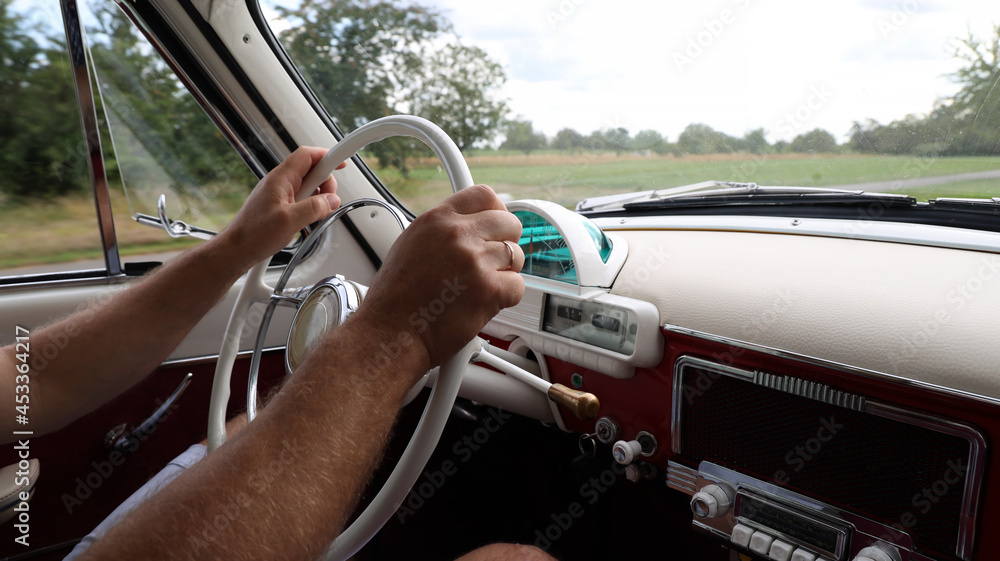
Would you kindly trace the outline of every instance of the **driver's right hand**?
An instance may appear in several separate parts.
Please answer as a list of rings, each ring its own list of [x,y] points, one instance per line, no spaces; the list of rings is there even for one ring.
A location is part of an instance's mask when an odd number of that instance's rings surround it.
[[[489,186],[478,185],[463,189],[436,207],[419,216],[401,235],[390,251],[381,270],[377,273],[363,304],[351,320],[371,329],[383,339],[402,346],[412,344],[417,355],[419,375],[440,364],[462,348],[500,310],[518,303],[524,293],[524,283],[519,273],[525,257],[517,244],[521,233],[521,224]]]

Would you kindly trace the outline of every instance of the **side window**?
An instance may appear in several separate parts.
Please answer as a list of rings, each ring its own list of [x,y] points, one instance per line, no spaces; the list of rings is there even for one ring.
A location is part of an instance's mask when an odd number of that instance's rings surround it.
[[[105,149],[111,189],[124,196],[116,204],[116,227],[123,261],[150,259],[149,254],[156,254],[157,262],[198,240],[191,237],[172,239],[161,229],[140,225],[137,220],[149,223],[158,217],[157,203],[161,195],[165,196],[167,218],[216,233],[228,224],[258,180],[232,148],[193,97],[130,21],[114,4],[97,0],[87,0],[86,29],[109,138],[104,142],[114,150]]]
[[[53,0],[31,3],[0,1],[0,107],[5,108],[0,114],[0,236],[0,276],[6,276],[105,267],[88,171],[80,115],[58,2]]]
[[[114,216],[115,231],[121,261],[164,261],[199,240],[191,237],[171,238],[163,229],[140,224],[157,218],[157,198],[165,194],[169,218],[211,231],[220,231],[232,218],[257,180],[182,84],[115,4],[88,0],[80,5],[92,67],[91,75]],[[104,269],[104,263],[79,109],[58,0],[27,2],[0,0],[0,102],[6,110],[0,115],[0,136],[5,147],[0,153],[0,278],[50,273]]]

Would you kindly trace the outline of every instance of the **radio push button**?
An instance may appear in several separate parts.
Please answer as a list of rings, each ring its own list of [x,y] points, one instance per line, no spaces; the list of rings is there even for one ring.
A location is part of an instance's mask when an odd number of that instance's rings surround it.
[[[775,561],[790,561],[791,556],[796,547],[791,544],[780,540],[775,540],[771,545],[768,554],[769,558]]]
[[[816,561],[817,558],[815,554],[803,549],[796,549],[793,553],[790,561]]]
[[[732,543],[745,548],[749,546],[750,539],[754,532],[753,528],[740,524],[736,524],[733,528],[731,535],[731,543]]]
[[[761,531],[756,531],[751,537],[749,549],[754,552],[763,555],[767,555],[775,538]]]

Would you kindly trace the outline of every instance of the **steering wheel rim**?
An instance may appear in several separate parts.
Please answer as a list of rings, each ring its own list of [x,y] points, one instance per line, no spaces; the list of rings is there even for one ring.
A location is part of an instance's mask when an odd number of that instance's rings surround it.
[[[426,406],[408,445],[386,483],[361,515],[330,544],[324,557],[329,561],[341,561],[355,554],[373,537],[398,508],[417,479],[438,442],[460,387],[465,367],[478,347],[477,338],[473,338],[466,346],[443,364]],[[393,136],[409,136],[424,142],[440,159],[455,192],[474,183],[468,166],[454,142],[437,126],[423,118],[397,115],[382,118],[364,125],[345,137],[318,162],[303,180],[303,185],[296,197],[297,201],[310,196],[341,162],[348,160],[366,145]],[[208,452],[212,452],[225,442],[225,413],[230,395],[230,379],[251,304],[271,301],[274,291],[264,283],[264,276],[269,260],[264,260],[250,269],[232,310],[223,338],[214,378],[208,418]],[[303,243],[299,251],[303,251],[311,244]]]

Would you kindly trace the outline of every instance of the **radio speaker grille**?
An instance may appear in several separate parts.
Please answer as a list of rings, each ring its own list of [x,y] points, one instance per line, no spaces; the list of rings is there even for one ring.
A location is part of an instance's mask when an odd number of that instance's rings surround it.
[[[707,460],[792,489],[838,507],[847,508],[885,524],[896,525],[908,531],[918,547],[954,557],[958,539],[970,446],[969,440],[927,428],[770,389],[739,378],[685,365],[680,372],[685,391],[681,403],[681,457],[695,463]]]

